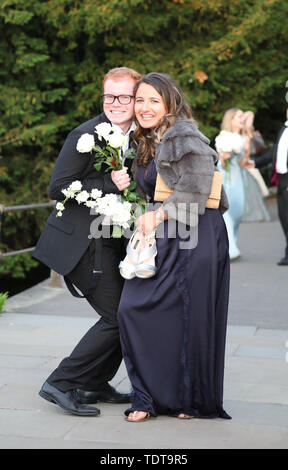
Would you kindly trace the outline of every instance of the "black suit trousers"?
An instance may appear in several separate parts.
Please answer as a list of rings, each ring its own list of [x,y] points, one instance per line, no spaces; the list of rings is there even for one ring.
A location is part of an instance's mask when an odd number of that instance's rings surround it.
[[[123,239],[103,239],[102,256],[102,263],[103,273],[97,281],[92,275],[95,244],[95,239],[91,241],[90,246],[74,269],[66,277],[80,290],[90,304],[101,316],[100,320],[90,328],[74,349],[69,357],[64,358],[47,380],[52,385],[64,392],[78,388],[85,390],[99,390],[114,377],[120,365],[122,358],[117,318],[117,312],[124,281],[120,275],[118,266],[121,259],[125,258],[125,243]]]
[[[279,180],[277,192],[278,210],[279,217],[282,228],[284,233],[286,244],[285,257],[288,257],[288,189],[288,173],[279,176]]]

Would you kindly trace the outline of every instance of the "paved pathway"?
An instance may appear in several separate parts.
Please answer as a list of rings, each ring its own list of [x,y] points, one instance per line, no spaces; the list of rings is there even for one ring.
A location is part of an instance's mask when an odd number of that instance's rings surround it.
[[[284,240],[275,211],[275,200],[268,204],[274,220],[270,223],[254,224],[243,224],[240,229],[240,245],[243,255],[242,260],[231,264],[231,293],[227,341],[224,407],[233,417],[232,421],[220,420],[190,420],[184,421],[166,417],[160,417],[138,424],[124,422],[123,413],[126,405],[97,404],[101,410],[101,416],[97,418],[82,418],[63,413],[60,408],[41,399],[38,395],[42,383],[63,357],[68,354],[82,335],[95,321],[95,313],[84,300],[75,299],[63,288],[50,288],[48,280],[8,300],[5,314],[0,315],[0,448],[47,448],[100,449],[105,457],[108,449],[128,449],[162,449],[229,448],[288,448],[288,309],[287,295],[288,267],[280,267],[276,265],[284,251]],[[130,386],[123,363],[112,383],[121,391],[129,391]]]

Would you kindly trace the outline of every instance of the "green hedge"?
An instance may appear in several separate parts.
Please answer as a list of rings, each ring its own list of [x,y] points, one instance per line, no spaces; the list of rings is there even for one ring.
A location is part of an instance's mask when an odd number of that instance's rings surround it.
[[[48,200],[47,191],[52,168],[66,135],[73,127],[97,114],[101,110],[100,95],[103,75],[111,68],[117,66],[130,66],[143,73],[150,71],[161,71],[169,73],[181,84],[191,104],[202,131],[213,140],[218,131],[223,112],[228,106],[237,106],[255,111],[257,118],[256,124],[268,141],[273,141],[284,116],[287,73],[287,29],[284,23],[288,16],[288,2],[284,0],[131,0],[95,0],[1,0],[0,5],[1,38],[0,61],[0,153],[0,203],[7,205],[33,203]],[[5,215],[2,251],[33,246],[40,232],[48,211],[35,212],[31,214]],[[14,276],[13,261],[7,259],[0,269]],[[23,275],[32,267],[31,255],[28,261],[22,262],[20,269]]]

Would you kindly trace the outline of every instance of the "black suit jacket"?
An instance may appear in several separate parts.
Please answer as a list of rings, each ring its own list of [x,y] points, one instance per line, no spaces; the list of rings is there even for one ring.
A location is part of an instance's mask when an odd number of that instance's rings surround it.
[[[65,275],[72,271],[88,247],[90,240],[90,226],[95,216],[90,215],[90,209],[74,200],[67,201],[62,217],[56,217],[57,210],[55,208],[48,219],[34,251],[33,256],[61,275]],[[94,130],[95,126],[102,122],[110,122],[103,113],[82,124],[69,133],[57,159],[52,174],[49,190],[49,197],[54,200],[60,201],[64,199],[61,189],[68,187],[75,180],[81,181],[83,190],[90,191],[94,188],[102,190],[103,194],[110,193],[121,194],[111,179],[111,173],[105,173],[105,164],[98,173],[94,167],[94,156],[90,153],[79,153],[76,149],[77,142],[80,136],[85,133],[95,134]],[[98,140],[97,144],[103,145]]]
[[[272,162],[276,162],[277,151],[279,142],[282,135],[286,127],[287,126],[283,126],[280,131],[277,138],[276,142],[273,147],[266,152],[262,155],[256,158],[255,162],[256,168],[261,168],[268,165],[268,164]],[[287,158],[288,160],[288,156],[287,154]]]

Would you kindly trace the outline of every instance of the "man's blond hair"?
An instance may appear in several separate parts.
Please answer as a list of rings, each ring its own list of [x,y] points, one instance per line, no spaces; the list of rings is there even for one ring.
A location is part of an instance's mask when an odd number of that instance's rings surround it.
[[[102,85],[104,90],[104,85],[107,80],[110,79],[117,80],[122,78],[128,76],[137,82],[140,80],[141,76],[138,72],[133,69],[126,67],[117,67],[108,71],[106,75],[104,77]]]

